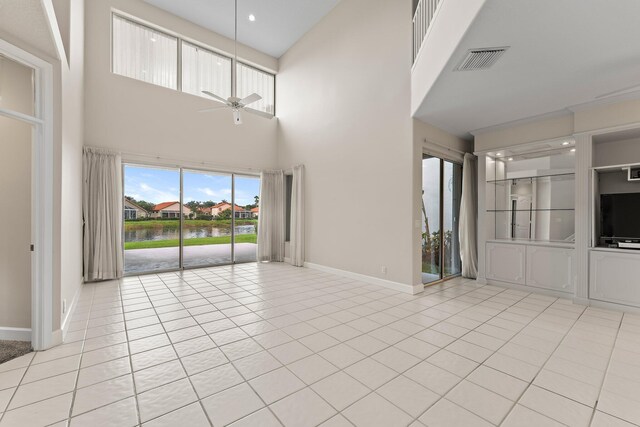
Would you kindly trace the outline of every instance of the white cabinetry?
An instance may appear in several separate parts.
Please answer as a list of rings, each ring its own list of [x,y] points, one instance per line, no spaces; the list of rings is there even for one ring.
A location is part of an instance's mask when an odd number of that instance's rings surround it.
[[[494,243],[487,243],[486,252],[486,260],[487,264],[486,269],[486,274],[488,279],[495,280],[523,285],[525,284],[526,270],[526,245]]]
[[[486,243],[486,278],[491,281],[495,281],[571,294],[574,292],[576,271],[575,266],[575,250],[570,247],[549,246],[553,243],[543,244],[521,243],[514,242],[504,243],[495,241]]]
[[[527,246],[527,252],[526,285],[535,287],[563,292],[573,292],[575,284],[575,250],[571,249],[539,246]]]
[[[634,306],[640,306],[640,253],[601,249],[590,251],[590,281],[589,298],[598,300]]]

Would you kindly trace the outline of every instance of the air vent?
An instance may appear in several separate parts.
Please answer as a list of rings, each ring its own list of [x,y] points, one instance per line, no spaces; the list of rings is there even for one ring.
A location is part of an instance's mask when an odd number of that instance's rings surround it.
[[[468,51],[467,55],[456,69],[457,71],[479,70],[488,69],[497,62],[497,61],[509,47],[499,47],[495,48],[473,49]]]

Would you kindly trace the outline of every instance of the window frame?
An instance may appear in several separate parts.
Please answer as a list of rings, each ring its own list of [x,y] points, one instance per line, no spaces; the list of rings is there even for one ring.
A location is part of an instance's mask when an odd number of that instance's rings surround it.
[[[259,113],[265,114],[269,116],[276,117],[276,74],[272,73],[253,65],[243,61],[238,60],[236,61],[231,61],[236,65],[235,73],[236,77],[234,82],[236,86],[236,95],[237,93],[237,73],[238,75],[237,68],[238,64],[242,65],[246,67],[271,76],[273,77],[273,113],[269,113],[249,107],[244,108],[250,109]]]
[[[230,60],[231,66],[230,93],[234,93],[234,87],[237,96],[237,73],[238,64],[257,71],[273,77],[273,114],[249,107],[244,107],[257,113],[270,118],[276,117],[277,111],[277,74],[269,71],[265,68],[260,67],[240,59],[235,59],[227,53],[221,50],[180,34],[156,25],[122,11],[115,9],[111,9],[110,30],[110,73],[123,77],[132,79],[189,95],[202,97],[202,96],[183,91],[182,84],[182,72],[183,68],[182,53],[183,43],[187,43],[195,47]],[[171,88],[142,80],[114,72],[114,17],[117,17],[169,37],[175,38],[177,43],[176,82],[176,88]]]

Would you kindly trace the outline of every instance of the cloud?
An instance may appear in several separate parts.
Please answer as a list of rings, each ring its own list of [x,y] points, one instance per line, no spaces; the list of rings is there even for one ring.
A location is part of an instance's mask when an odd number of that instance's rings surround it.
[[[213,198],[219,199],[224,198],[230,198],[231,194],[231,189],[226,189],[216,190],[206,187],[202,188],[198,188],[197,191],[210,197]]]
[[[154,187],[144,182],[134,183],[125,189],[125,194],[130,195],[137,200],[144,200],[153,203],[161,203],[167,201],[174,201],[179,199],[179,197],[176,193],[164,191]]]

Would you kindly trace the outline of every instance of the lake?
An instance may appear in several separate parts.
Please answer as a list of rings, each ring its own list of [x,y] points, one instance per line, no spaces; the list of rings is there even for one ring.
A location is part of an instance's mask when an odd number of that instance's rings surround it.
[[[126,242],[147,241],[162,240],[179,239],[179,229],[171,227],[156,227],[154,228],[145,228],[129,230],[125,230],[124,236]],[[184,235],[184,239],[210,237],[231,236],[231,227],[205,226],[189,226],[185,227]],[[240,225],[235,227],[235,235],[246,234],[256,234],[256,225]]]

